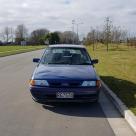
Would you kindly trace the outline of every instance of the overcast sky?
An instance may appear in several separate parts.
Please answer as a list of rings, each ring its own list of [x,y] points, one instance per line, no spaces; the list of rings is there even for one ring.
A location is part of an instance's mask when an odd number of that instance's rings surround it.
[[[52,31],[58,30],[63,31],[68,30],[72,30],[72,19],[74,19],[78,22],[82,22],[85,24],[80,25],[79,29],[80,35],[85,34],[89,31],[91,26],[96,27],[100,27],[102,26],[104,22],[104,18],[108,16],[112,19],[114,24],[117,24],[132,32],[136,30],[136,0],[0,0],[0,29],[2,30],[3,27],[8,26],[12,26],[14,27],[19,24],[24,24],[28,27],[30,32],[31,30],[38,28],[46,28]]]

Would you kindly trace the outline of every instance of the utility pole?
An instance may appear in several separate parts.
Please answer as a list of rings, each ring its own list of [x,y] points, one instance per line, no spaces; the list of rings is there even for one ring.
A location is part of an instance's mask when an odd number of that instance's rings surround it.
[[[90,40],[93,46],[93,52],[95,50],[95,46],[96,34],[96,30],[92,27],[90,27]]]
[[[73,45],[74,43],[74,32],[75,20],[72,20],[72,26],[73,24],[72,30],[73,28],[72,32],[73,30]]]
[[[77,27],[77,44],[79,44],[79,25],[84,24],[82,23],[76,23]]]
[[[76,31],[77,35],[77,44],[79,44],[79,25],[84,24],[82,22],[78,23],[80,22],[76,22],[73,18],[72,22],[72,26],[73,36],[73,45],[75,41],[74,33],[75,31],[74,32],[75,26],[76,24],[77,29],[77,33]]]
[[[77,45],[79,43],[79,39],[78,28],[79,24],[75,24],[77,25]]]

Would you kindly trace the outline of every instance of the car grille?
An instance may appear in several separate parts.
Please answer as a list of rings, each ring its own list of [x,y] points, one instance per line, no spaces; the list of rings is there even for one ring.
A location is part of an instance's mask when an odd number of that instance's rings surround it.
[[[81,81],[71,82],[70,81],[64,82],[48,81],[49,82],[49,86],[52,87],[80,87],[82,83]]]

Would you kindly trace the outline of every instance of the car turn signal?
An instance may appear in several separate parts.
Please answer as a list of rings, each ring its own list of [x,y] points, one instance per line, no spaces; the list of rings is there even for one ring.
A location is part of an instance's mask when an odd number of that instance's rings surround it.
[[[101,86],[101,81],[99,80],[96,81],[96,85],[99,89]]]
[[[35,80],[30,80],[29,83],[32,87],[33,86],[35,85]]]

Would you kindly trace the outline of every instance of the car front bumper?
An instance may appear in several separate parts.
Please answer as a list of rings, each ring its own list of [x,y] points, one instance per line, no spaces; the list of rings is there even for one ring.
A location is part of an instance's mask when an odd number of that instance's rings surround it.
[[[92,102],[97,100],[99,95],[100,88],[82,88],[84,87],[78,88],[59,88],[43,87],[31,86],[30,89],[30,91],[32,95],[34,100],[36,100],[36,101],[41,103],[46,102]],[[57,92],[73,92],[74,94],[74,98],[57,98],[56,95]]]

